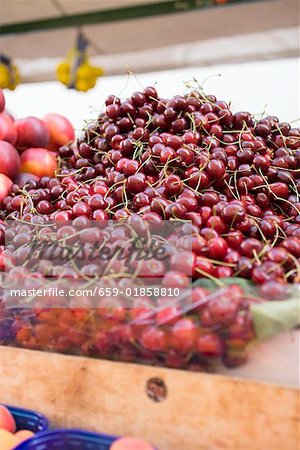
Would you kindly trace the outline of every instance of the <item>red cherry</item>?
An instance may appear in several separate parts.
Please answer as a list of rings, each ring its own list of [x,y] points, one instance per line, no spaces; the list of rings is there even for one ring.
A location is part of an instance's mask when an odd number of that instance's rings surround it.
[[[288,261],[289,257],[288,251],[284,248],[277,247],[273,248],[266,254],[266,259],[273,262],[278,263],[283,265],[284,264]]]
[[[240,246],[239,250],[243,256],[248,256],[246,257],[252,258],[256,255],[259,255],[262,249],[263,249],[263,245],[259,240],[251,238],[248,238],[243,241]]]
[[[292,236],[293,237],[289,237],[283,241],[280,245],[282,247],[297,258],[300,258],[300,239],[296,237]]]
[[[108,214],[103,210],[98,210],[100,209],[93,211],[93,219],[97,221],[107,221],[109,218]]]
[[[172,270],[178,271],[189,276],[193,276],[195,269],[195,258],[196,258],[195,254],[191,251],[181,251],[183,252],[179,252],[172,256],[171,261],[170,260]]]
[[[220,356],[223,352],[224,346],[221,339],[217,334],[213,333],[208,333],[199,336],[196,347],[198,352],[203,355],[206,356],[212,357],[216,357]]]
[[[215,230],[211,228],[207,227],[205,227],[200,230],[201,237],[202,236],[207,240],[214,239],[212,238],[217,238],[219,237],[219,233]]]
[[[228,250],[228,246],[225,240],[226,239],[224,239],[220,237],[216,237],[218,238],[213,238],[209,240],[207,244],[208,248],[208,256],[212,259],[219,260],[223,260],[225,257]]]
[[[231,226],[236,223],[243,221],[245,217],[245,210],[243,206],[239,204],[233,202],[226,206],[225,206],[221,212],[221,216],[223,220],[227,223],[231,224]]]
[[[178,288],[182,288],[182,289],[186,288],[190,286],[190,281],[188,277],[184,274],[180,272],[173,270],[175,271],[169,271],[165,273],[163,280],[163,285],[169,287]]]
[[[236,250],[239,248],[244,239],[244,237],[240,231],[236,230],[232,230],[227,234],[225,238],[229,247]]]
[[[161,151],[159,156],[160,158],[160,162],[165,165],[169,162],[169,161],[174,160],[175,156],[175,151],[170,147],[164,147],[162,151]]]
[[[181,166],[186,167],[191,165],[194,161],[194,152],[191,150],[187,148],[181,147],[176,152],[177,160]]]
[[[223,162],[219,160],[213,159],[208,163],[207,168],[208,174],[214,179],[220,179],[224,176],[225,172],[225,167]]]
[[[166,218],[169,219],[169,218],[178,219],[183,219],[186,217],[187,211],[186,207],[180,203],[176,202],[173,203],[169,204],[168,204],[165,209]]]
[[[263,283],[259,292],[265,300],[283,300],[289,297],[289,287],[285,284],[280,281],[278,281],[270,280]]]
[[[142,173],[137,173],[137,174],[130,176],[127,180],[127,188],[130,193],[134,193],[135,194],[144,191],[147,185],[146,182],[146,178],[144,174]]]
[[[238,310],[239,304],[231,300],[230,295],[223,294],[222,296],[215,298],[210,301],[208,305],[208,309],[212,318],[223,325],[227,325],[231,323],[234,319]]]
[[[192,250],[197,256],[201,255],[203,250],[206,246],[206,241],[203,237],[198,234],[192,236]]]
[[[273,280],[282,280],[284,277],[284,273],[282,267],[278,264],[268,261],[264,263],[261,263],[263,264],[257,266],[253,269],[251,277],[253,282],[256,284],[262,284],[268,281]]]
[[[199,333],[199,329],[193,320],[189,318],[184,318],[177,321],[173,326],[171,332],[170,340],[170,344],[172,348],[180,353],[186,353],[193,350],[195,344],[197,340]]]
[[[193,169],[192,173],[190,175],[188,181],[187,179],[187,183],[191,188],[199,190],[208,187],[210,180],[209,176],[206,172],[197,170],[198,169]]]
[[[116,103],[112,104],[111,104],[106,107],[106,112],[107,116],[111,119],[115,119],[119,116],[120,112],[120,105]]]
[[[170,195],[176,195],[180,193],[183,187],[183,183],[179,176],[174,174],[168,176],[165,181],[165,185],[166,189]]]
[[[195,212],[188,212],[185,217],[186,220],[190,220],[194,226],[198,227],[199,229],[202,225],[202,219],[200,214]],[[184,204],[187,209],[188,205],[187,203],[179,202],[183,204]]]
[[[157,352],[164,351],[167,349],[167,339],[166,332],[163,330],[152,326],[147,328],[142,332],[142,333],[140,341],[141,345],[148,350]]]
[[[209,217],[206,223],[206,227],[208,227],[214,230],[218,233],[221,234],[225,233],[227,228],[223,221],[220,217],[216,216],[212,215],[214,216]]]
[[[253,268],[253,264],[250,258],[244,257],[240,257],[237,263],[237,275],[246,278],[250,278],[252,273]]]
[[[286,199],[289,195],[289,188],[286,184],[281,182],[276,182],[278,183],[273,183],[269,185],[269,189],[270,189],[272,193],[275,198],[281,198]]]
[[[58,211],[54,213],[55,215],[55,219],[53,220],[60,221],[68,221],[72,220],[72,213],[69,211]]]
[[[72,212],[74,216],[89,216],[91,213],[91,209],[89,205],[85,203],[81,202],[77,202],[72,208]]]
[[[198,278],[202,278],[206,276],[206,274],[213,275],[214,275],[214,267],[212,263],[206,260],[201,257],[197,257],[196,259],[195,268],[195,277]]]
[[[240,254],[236,251],[233,250],[228,252],[224,259],[224,262],[231,264],[235,264],[239,261],[240,257]]]
[[[201,205],[206,206],[212,207],[220,201],[220,197],[219,196],[216,192],[212,191],[207,191],[203,193],[201,197]]]
[[[233,275],[233,269],[230,267],[219,266],[215,268],[214,275],[217,278],[231,278]]]
[[[169,325],[173,325],[178,319],[181,313],[179,309],[176,307],[166,307],[168,308],[163,308],[159,310],[156,314],[156,323],[161,326],[162,325],[168,324]]]

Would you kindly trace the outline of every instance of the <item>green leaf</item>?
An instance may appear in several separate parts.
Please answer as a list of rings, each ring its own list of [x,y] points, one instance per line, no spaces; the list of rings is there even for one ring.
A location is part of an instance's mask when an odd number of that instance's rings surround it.
[[[224,278],[217,280],[219,281],[226,286],[237,285],[241,286],[244,291],[247,292],[251,292],[253,287],[253,283],[250,280],[242,278],[236,277],[232,277],[230,278]],[[193,284],[193,287],[202,287],[213,290],[222,288],[220,286],[216,284],[213,280],[206,278],[199,278],[201,279],[197,279]]]
[[[251,305],[251,311],[253,316],[253,320],[255,332],[258,339],[265,339],[267,338],[285,331],[291,330],[300,324],[300,297],[298,291],[297,297],[288,300],[278,301],[270,301]]]

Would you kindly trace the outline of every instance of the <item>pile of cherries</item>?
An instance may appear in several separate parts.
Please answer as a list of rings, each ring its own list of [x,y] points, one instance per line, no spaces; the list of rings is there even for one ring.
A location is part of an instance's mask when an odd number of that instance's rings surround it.
[[[272,116],[257,120],[248,112],[233,113],[228,104],[202,92],[192,91],[184,96],[177,95],[170,99],[159,98],[155,87],[148,87],[123,101],[113,95],[107,97],[105,109],[95,121],[90,123],[75,145],[64,146],[59,149],[60,169],[56,178],[26,179],[23,185],[13,185],[11,194],[3,200],[2,220],[17,219],[39,226],[51,220],[64,221],[76,231],[88,228],[90,221],[102,222],[108,220],[137,222],[141,219],[158,226],[164,220],[182,221],[189,230],[179,243],[180,251],[174,258],[171,270],[160,270],[164,286],[185,287],[187,269],[194,281],[209,278],[221,291],[213,294],[202,286],[193,289],[194,308],[184,312],[172,304],[152,312],[146,306],[126,310],[121,297],[110,311],[99,309],[93,312],[80,308],[64,310],[37,310],[33,325],[16,316],[13,326],[18,344],[33,348],[43,348],[131,360],[155,361],[174,367],[201,366],[210,357],[221,356],[227,365],[233,365],[243,360],[245,346],[254,336],[250,307],[253,302],[274,299],[284,299],[288,284],[300,283],[300,130]],[[250,295],[234,284],[234,277],[245,278],[259,286],[261,299]],[[3,247],[0,262],[1,267],[9,255]],[[4,246],[4,221],[0,230],[0,243]],[[223,284],[223,278],[233,278],[230,289]],[[21,248],[26,240],[24,236],[18,240]]]

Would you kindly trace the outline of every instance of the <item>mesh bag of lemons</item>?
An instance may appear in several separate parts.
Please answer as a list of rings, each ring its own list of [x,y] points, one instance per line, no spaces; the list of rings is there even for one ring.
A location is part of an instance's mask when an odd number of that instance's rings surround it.
[[[72,88],[82,92],[85,92],[94,87],[96,84],[98,77],[102,76],[104,72],[102,68],[92,66],[89,62],[86,49],[88,44],[87,40],[80,34],[74,47],[69,53],[66,59],[59,64],[57,68],[57,79],[63,84],[69,88]]]

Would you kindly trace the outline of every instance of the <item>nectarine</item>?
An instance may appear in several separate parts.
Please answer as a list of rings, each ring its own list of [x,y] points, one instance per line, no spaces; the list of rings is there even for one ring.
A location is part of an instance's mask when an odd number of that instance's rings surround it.
[[[48,176],[53,177],[58,166],[57,161],[54,154],[44,148],[27,148],[21,155],[21,172],[31,173],[39,177]]]
[[[14,433],[16,430],[16,424],[14,419],[12,415],[8,409],[5,406],[1,405],[0,406],[0,429],[3,429],[11,433]],[[0,438],[0,442],[2,442],[1,440]]]
[[[13,449],[17,444],[14,434],[6,430],[2,429],[0,429],[0,436],[1,450],[13,450]]]
[[[43,119],[48,128],[50,135],[50,141],[48,147],[50,150],[55,151],[59,149],[60,147],[73,141],[75,137],[73,126],[71,124],[68,119],[63,116],[58,114],[53,113],[51,114],[47,114]]]
[[[14,122],[8,114],[4,113],[0,114],[0,140],[6,141],[14,145],[17,139],[17,133]]]
[[[11,179],[15,177],[19,173],[20,169],[20,158],[18,153],[14,146],[8,142],[0,140],[0,172],[6,175]]]
[[[139,439],[128,437],[123,437],[114,442],[110,448],[110,450],[154,450],[153,448],[150,444],[145,441]]]
[[[46,148],[49,142],[50,138],[48,128],[43,121],[33,116],[26,117],[28,118],[20,119],[15,121],[15,125],[17,132],[17,137],[16,146],[19,150],[23,150],[30,147],[41,147]]]
[[[35,434],[31,431],[27,430],[21,430],[17,432],[16,432],[14,436],[15,438],[15,445],[23,442],[28,439],[32,438],[34,435]]]
[[[8,194],[13,183],[6,175],[0,173],[0,201],[2,201]],[[1,425],[1,421],[0,419],[0,423]]]
[[[4,111],[5,107],[5,99],[4,94],[2,89],[0,89],[0,113],[2,113]]]

